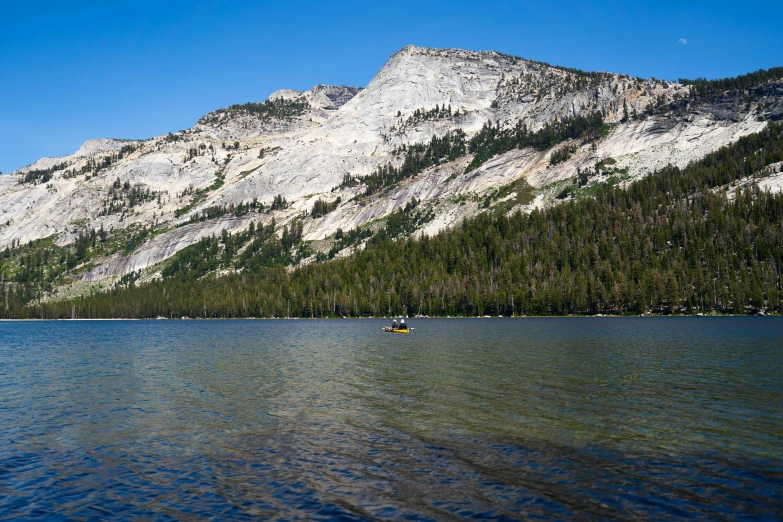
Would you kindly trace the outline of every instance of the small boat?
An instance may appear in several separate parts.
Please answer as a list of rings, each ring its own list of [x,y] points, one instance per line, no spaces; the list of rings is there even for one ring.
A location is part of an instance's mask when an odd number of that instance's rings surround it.
[[[411,331],[415,329],[414,328],[406,329],[393,329],[390,327],[382,327],[381,330],[387,333],[411,333]]]

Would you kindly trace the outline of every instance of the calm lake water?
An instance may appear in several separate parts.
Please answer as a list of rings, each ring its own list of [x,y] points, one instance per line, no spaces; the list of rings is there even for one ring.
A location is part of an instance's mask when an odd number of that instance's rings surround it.
[[[764,318],[518,319],[410,320],[416,331],[410,335],[383,334],[378,320],[282,321],[0,322],[0,519],[182,518],[383,519],[525,518],[552,519],[779,519],[783,510],[783,320]]]

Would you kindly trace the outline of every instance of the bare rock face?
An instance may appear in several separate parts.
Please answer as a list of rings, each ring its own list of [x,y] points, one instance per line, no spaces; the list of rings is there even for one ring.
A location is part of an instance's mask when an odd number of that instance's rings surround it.
[[[219,235],[223,230],[234,232],[247,228],[252,218],[242,218],[225,217],[211,221],[207,225],[197,224],[187,225],[170,231],[154,238],[144,244],[128,256],[118,252],[107,259],[97,267],[83,274],[81,278],[87,281],[95,281],[144,269],[170,257],[178,251],[206,237],[213,235]]]
[[[280,98],[287,100],[295,100],[301,98],[305,98],[312,108],[331,110],[337,110],[362,90],[360,87],[338,86],[331,86],[320,84],[315,86],[309,91],[299,91],[284,89],[276,91],[269,96],[269,100],[274,100]]]
[[[522,210],[555,203],[551,188],[609,157],[630,179],[670,163],[682,166],[783,116],[783,82],[770,82],[755,89],[753,96],[729,95],[702,105],[690,105],[690,86],[611,73],[584,73],[497,53],[407,46],[393,55],[365,88],[318,85],[307,91],[278,90],[266,102],[236,105],[212,112],[199,119],[191,129],[140,141],[90,140],[71,156],[44,159],[0,179],[0,247],[54,235],[60,244],[69,244],[80,230],[102,227],[114,231],[133,225],[168,229],[126,256],[117,253],[82,276],[94,281],[155,265],[208,234],[245,228],[250,222],[274,219],[280,224],[309,213],[316,198],[343,200],[336,210],[319,219],[305,218],[304,238],[321,241],[335,233],[374,223],[415,199],[435,215],[420,232],[432,234],[482,210],[477,202],[493,191],[523,178],[535,192],[535,201],[517,205]],[[470,138],[488,121],[506,128],[521,122],[533,131],[555,121],[598,111],[613,125],[609,134],[593,146],[573,143],[575,153],[566,161],[550,166],[551,151],[515,150],[491,159],[476,170],[465,172],[471,156],[432,168],[369,199],[355,199],[361,187],[339,187],[346,175],[363,176],[386,164],[400,165],[399,149],[460,129]],[[289,210],[232,218],[224,217],[185,225],[191,217],[211,207],[223,207],[256,201],[268,204],[279,194],[291,203]],[[147,196],[116,208],[117,185],[141,191]],[[651,109],[669,104],[688,107],[678,113],[659,114]]]
[[[783,79],[760,86],[753,92],[762,108],[762,113],[765,118],[775,121],[783,120]]]

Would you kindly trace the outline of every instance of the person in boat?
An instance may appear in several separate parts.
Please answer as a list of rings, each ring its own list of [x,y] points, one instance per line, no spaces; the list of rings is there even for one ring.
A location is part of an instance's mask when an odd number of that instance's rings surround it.
[[[394,330],[396,330],[398,328],[398,324],[396,319],[394,319],[392,325],[391,329]]]
[[[404,319],[401,319],[401,322],[398,328],[400,330],[408,330],[408,327],[405,322]]]

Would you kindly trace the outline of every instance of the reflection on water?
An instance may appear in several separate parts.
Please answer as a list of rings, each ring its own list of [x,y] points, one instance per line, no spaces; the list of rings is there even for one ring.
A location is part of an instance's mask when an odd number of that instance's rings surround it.
[[[750,318],[692,319],[419,320],[414,335],[383,335],[379,321],[23,322],[0,324],[0,518],[96,517],[177,518],[204,516],[219,518],[517,518],[777,518],[783,491],[783,320]]]

